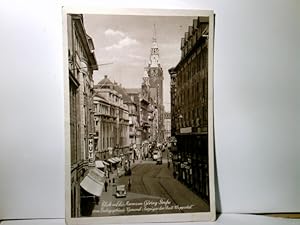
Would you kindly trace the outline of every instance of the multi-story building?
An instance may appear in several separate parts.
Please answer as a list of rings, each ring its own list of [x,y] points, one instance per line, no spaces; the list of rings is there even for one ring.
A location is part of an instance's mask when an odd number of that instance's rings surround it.
[[[140,103],[140,118],[141,136],[141,140],[142,142],[150,140],[151,137],[153,137],[151,134],[151,123],[150,118],[152,121],[152,119],[149,114],[150,114],[150,111],[149,110],[151,106],[150,103],[151,105],[150,89],[149,78],[146,69],[145,71],[142,84],[141,86]]]
[[[117,117],[115,107],[113,104],[100,93],[96,93],[94,96],[95,125],[95,129],[96,133],[95,138],[96,145],[95,150],[97,159],[101,159],[105,160],[112,157],[112,153],[113,147],[116,143],[116,136],[115,136],[117,128]]]
[[[129,113],[129,140],[132,151],[138,151],[140,150],[141,142],[141,132],[139,124],[139,117],[140,119],[139,112],[140,108],[139,97],[141,89],[139,88],[126,88],[125,91],[129,97],[129,98],[131,98],[124,103],[128,105]],[[141,154],[136,154],[136,155],[140,155]],[[132,156],[133,158],[135,155]]]
[[[204,199],[208,201],[209,197],[208,166],[208,37],[208,18],[204,17],[199,17],[193,20],[193,25],[188,27],[188,29],[181,41],[181,59],[177,66],[169,70],[171,78],[171,117],[175,127],[172,127],[172,135],[175,134],[177,142],[177,151],[173,153],[173,160],[175,171],[179,180],[188,186]]]
[[[94,53],[93,39],[86,34],[82,15],[74,14],[67,16],[68,42],[69,79],[70,120],[70,136],[71,158],[71,217],[78,217],[86,213],[82,199],[85,192],[80,186],[80,184],[87,172],[89,163],[92,164],[94,159],[93,142],[94,131],[93,120],[93,104],[92,99],[93,89],[93,71],[98,69],[97,63]]]
[[[119,131],[118,129],[120,139],[118,145],[118,150],[117,155],[123,154],[128,154],[130,145],[129,128],[130,126],[129,121],[130,123],[129,111],[129,107],[132,106],[132,102],[130,98],[121,84],[119,84],[116,82],[114,82],[114,90],[116,90],[121,96],[121,102],[119,108]]]
[[[155,32],[154,30],[154,35],[152,39],[152,46],[150,51],[150,55],[149,62],[146,68],[147,74],[149,78],[149,82],[150,98],[152,99],[156,109],[157,109],[157,119],[158,117],[157,125],[159,128],[163,128],[164,124],[164,115],[163,94],[163,70],[160,64],[159,57],[159,50],[156,38]],[[155,141],[161,142],[164,140],[164,136],[163,129],[157,129],[157,140]]]
[[[105,109],[106,107],[107,109],[106,121],[97,116],[103,116],[98,110],[95,114],[96,117],[95,124],[99,121],[96,127],[96,134],[98,135],[97,144],[97,148],[100,155],[102,159],[106,159],[107,157],[111,157],[118,156],[122,153],[123,155],[129,148],[129,114],[128,107],[123,101],[122,88],[116,83],[111,82],[106,75],[98,84],[94,86],[94,90],[96,94],[94,100],[96,105],[96,109],[99,110],[104,107],[103,100],[100,99],[102,96],[106,101]]]
[[[165,141],[168,141],[170,139],[171,135],[171,113],[169,112],[165,112],[164,119],[164,135]]]
[[[175,68],[171,68],[167,71],[169,71],[170,77],[170,88],[171,106],[171,136],[175,138],[176,132],[176,122],[177,118],[182,116],[183,115],[179,115],[177,111],[175,110],[176,106],[176,89],[177,91],[176,84],[176,73]]]

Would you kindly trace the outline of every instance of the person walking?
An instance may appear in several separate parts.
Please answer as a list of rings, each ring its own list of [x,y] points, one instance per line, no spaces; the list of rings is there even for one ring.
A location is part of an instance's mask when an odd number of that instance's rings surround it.
[[[106,193],[107,191],[108,183],[106,179],[104,184],[105,190]]]
[[[132,190],[131,189],[131,181],[129,177],[128,184],[128,191]]]

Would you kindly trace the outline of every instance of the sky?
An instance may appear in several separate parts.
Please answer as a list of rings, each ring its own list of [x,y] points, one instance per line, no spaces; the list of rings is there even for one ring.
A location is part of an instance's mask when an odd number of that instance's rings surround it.
[[[160,63],[163,69],[164,80],[163,85],[164,92],[163,94],[165,110],[170,112],[170,76],[168,72],[169,68],[176,66],[180,59],[181,53],[180,48],[181,38],[184,37],[184,33],[188,30],[188,26],[191,26],[195,17],[172,16],[139,16],[117,15],[98,15],[84,14],[84,25],[87,33],[93,40],[95,48],[95,53],[98,65],[100,64],[98,71],[94,71],[94,83],[96,84],[107,75],[110,80],[121,83],[122,87],[129,88],[140,88],[144,71],[144,67],[149,60],[152,43],[152,38],[154,34],[154,25],[155,23],[156,37],[160,55]],[[101,65],[107,63],[113,64]]]

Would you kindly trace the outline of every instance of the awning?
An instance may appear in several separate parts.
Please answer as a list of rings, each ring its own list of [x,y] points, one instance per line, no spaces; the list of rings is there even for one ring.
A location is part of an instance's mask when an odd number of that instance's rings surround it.
[[[109,161],[111,163],[116,164],[114,163],[118,163],[114,160],[112,159],[114,158],[111,158],[106,161]]]
[[[105,161],[102,161],[104,165],[108,165],[110,164]]]
[[[89,193],[99,197],[101,196],[103,189],[105,180],[104,173],[96,168],[94,168],[89,170],[88,175],[84,178],[80,184],[81,187]]]
[[[112,160],[114,160],[116,162],[120,162],[122,160],[120,158],[116,157],[112,158]]]
[[[104,168],[105,166],[103,161],[102,160],[99,160],[95,161],[95,166],[98,168]]]
[[[123,160],[119,157],[116,157],[119,162],[121,162]]]

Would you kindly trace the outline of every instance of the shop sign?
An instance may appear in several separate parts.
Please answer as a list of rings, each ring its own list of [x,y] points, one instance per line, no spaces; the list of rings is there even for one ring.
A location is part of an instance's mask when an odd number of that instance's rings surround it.
[[[186,127],[184,128],[180,128],[180,133],[192,133],[192,127]]]
[[[94,162],[94,141],[91,137],[89,140],[88,138],[88,156],[89,164],[93,164]]]

